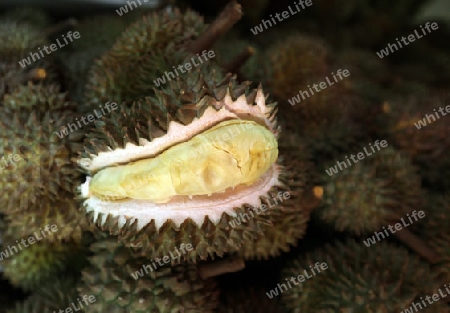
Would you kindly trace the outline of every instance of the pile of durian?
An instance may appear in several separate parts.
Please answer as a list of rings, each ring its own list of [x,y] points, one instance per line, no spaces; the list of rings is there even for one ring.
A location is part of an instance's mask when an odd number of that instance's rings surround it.
[[[121,17],[114,12],[58,21],[41,9],[20,7],[0,13],[0,270],[0,311],[9,313],[84,312],[162,313],[203,312],[399,313],[450,283],[450,117],[443,117],[418,130],[414,123],[450,103],[450,33],[441,22],[437,32],[380,60],[375,53],[402,34],[410,33],[419,26],[412,18],[424,1],[336,1],[314,0],[312,7],[254,36],[249,29],[292,4],[286,0],[233,2],[179,1],[152,9],[136,9]],[[348,69],[350,76],[293,106],[288,100],[339,69]],[[330,176],[326,171],[347,156],[356,154],[375,141],[387,140],[388,147]],[[23,68],[19,62],[69,32],[79,32],[80,38]],[[425,217],[369,247],[363,241],[422,210]],[[273,297],[273,289],[310,270],[318,262],[325,262],[328,268],[301,284],[293,284]],[[425,307],[421,312],[450,312],[445,298]],[[174,71],[190,61],[191,69]],[[215,57],[199,59],[211,50]],[[162,76],[167,78],[164,84],[154,84]]]

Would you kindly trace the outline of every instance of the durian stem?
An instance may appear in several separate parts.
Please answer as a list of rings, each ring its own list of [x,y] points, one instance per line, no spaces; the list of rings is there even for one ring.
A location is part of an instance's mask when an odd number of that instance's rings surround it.
[[[254,48],[250,46],[247,47],[247,48],[238,55],[226,66],[224,68],[227,73],[236,73],[255,52]]]
[[[44,30],[45,34],[48,36],[53,34],[58,33],[66,29],[73,27],[78,23],[76,19],[72,18],[69,18],[54,25]]]
[[[401,229],[401,230],[394,233],[397,239],[398,239],[404,243],[414,251],[425,259],[433,265],[439,261],[440,257],[432,248],[428,246],[426,242],[405,228]]]
[[[198,266],[198,270],[200,277],[204,280],[208,278],[218,276],[226,273],[230,273],[239,271],[245,268],[245,262],[243,258],[235,256],[223,260],[202,264]]]
[[[187,49],[193,53],[200,53],[205,50],[208,49],[225,33],[242,17],[241,5],[234,1],[230,1],[216,19],[212,23],[205,32],[192,42]]]

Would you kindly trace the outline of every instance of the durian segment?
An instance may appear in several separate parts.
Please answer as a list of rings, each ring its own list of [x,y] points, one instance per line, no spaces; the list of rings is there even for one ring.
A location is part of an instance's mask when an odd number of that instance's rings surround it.
[[[420,303],[421,299],[438,292],[438,288],[443,287],[433,276],[429,265],[423,261],[416,255],[412,255],[405,249],[384,241],[368,248],[363,243],[352,240],[345,242],[337,242],[332,245],[328,244],[314,251],[290,261],[282,271],[279,279],[280,283],[287,285],[286,279],[296,278],[297,283],[290,282],[291,288],[284,289],[281,295],[282,301],[292,313],[314,312],[327,313],[334,313],[343,310],[350,312],[401,312],[409,307],[413,301]],[[445,313],[449,312],[444,300],[429,305],[421,311],[430,313],[435,312]],[[327,268],[314,274],[311,269],[318,262],[327,264]],[[303,275],[304,282],[299,283],[299,275]]]
[[[87,313],[101,313],[105,312],[120,313],[139,313],[152,312],[156,313],[185,312],[213,313],[219,303],[219,292],[218,287],[214,279],[202,280],[199,275],[195,266],[191,265],[181,265],[172,267],[160,266],[155,270],[152,264],[155,260],[143,257],[134,257],[129,249],[117,242],[117,238],[105,234],[104,239],[99,239],[90,247],[94,255],[90,259],[91,265],[84,269],[82,273],[83,281],[79,288],[79,295],[93,295],[97,300],[85,308]],[[142,267],[147,264],[146,270]],[[142,271],[138,275],[136,271]]]
[[[278,256],[283,252],[289,252],[292,246],[297,246],[298,240],[304,237],[310,217],[310,212],[320,202],[313,198],[312,192],[313,184],[316,179],[314,165],[312,161],[311,153],[307,149],[303,140],[297,138],[295,141],[295,146],[289,146],[286,139],[280,138],[280,153],[285,159],[285,168],[281,174],[284,181],[290,182],[285,191],[271,192],[268,201],[272,225],[264,230],[264,234],[258,235],[257,239],[243,245],[238,253],[246,259],[267,259]],[[241,219],[251,219],[262,211],[262,207],[254,209],[247,209],[245,214],[240,214]]]
[[[278,155],[276,139],[272,132],[252,121],[243,121],[234,119],[221,123],[185,142],[170,148],[155,158],[137,161],[125,166],[112,167],[102,170],[94,176],[90,183],[90,191],[94,196],[104,199],[112,195],[116,200],[118,197],[149,200],[157,203],[166,203],[174,196],[208,195],[219,192],[223,192],[227,189],[241,184],[250,185],[262,176],[276,160]],[[131,184],[136,178],[140,181],[136,189],[136,184]],[[140,180],[144,175],[148,178],[144,181]]]

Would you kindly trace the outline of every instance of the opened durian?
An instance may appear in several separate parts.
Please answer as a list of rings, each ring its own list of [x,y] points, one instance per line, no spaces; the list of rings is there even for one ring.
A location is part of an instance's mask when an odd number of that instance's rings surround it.
[[[303,226],[307,219],[301,207],[295,207],[299,196],[298,191],[280,205],[255,216],[238,227],[232,227],[230,223],[251,207],[268,206],[272,196],[288,191],[290,182],[283,174],[284,170],[276,161],[278,157],[278,130],[276,122],[276,104],[266,104],[266,98],[261,88],[246,93],[248,83],[238,84],[230,75],[219,81],[215,71],[205,74],[198,70],[189,74],[186,80],[179,79],[164,90],[157,93],[158,97],[148,97],[130,106],[122,106],[96,122],[96,129],[87,135],[86,144],[78,163],[88,174],[86,182],[81,186],[80,190],[89,219],[103,229],[115,234],[128,245],[137,249],[148,255],[162,257],[183,244],[191,243],[194,249],[181,257],[193,262],[240,249],[243,245],[254,240],[271,222],[271,215],[278,211],[283,215],[286,207],[296,210]],[[300,229],[298,237],[304,232]]]

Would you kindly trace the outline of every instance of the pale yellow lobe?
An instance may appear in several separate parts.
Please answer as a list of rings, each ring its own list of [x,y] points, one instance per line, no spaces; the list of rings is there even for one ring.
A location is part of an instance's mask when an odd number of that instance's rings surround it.
[[[271,131],[255,122],[235,119],[222,122],[186,142],[179,144],[168,149],[154,158],[141,160],[125,165],[107,168],[97,173],[90,182],[90,193],[99,198],[113,201],[127,198],[148,200],[157,203],[166,203],[174,196],[210,195],[242,184],[251,185],[269,169],[278,157],[278,151],[277,140]]]

